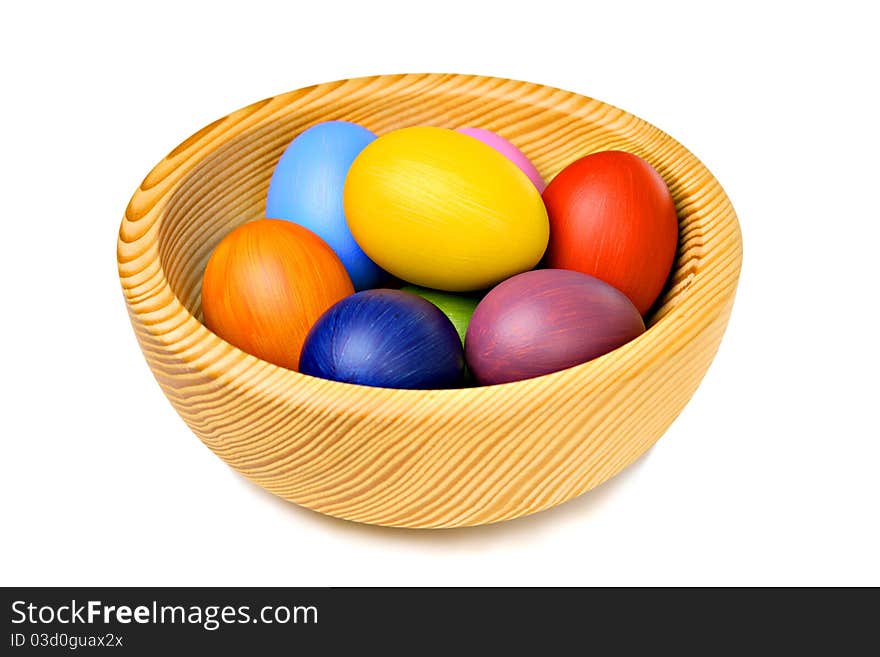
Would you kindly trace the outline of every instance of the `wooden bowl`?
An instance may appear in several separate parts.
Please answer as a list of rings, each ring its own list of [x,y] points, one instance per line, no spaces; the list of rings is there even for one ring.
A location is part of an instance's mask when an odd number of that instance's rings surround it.
[[[169,400],[194,433],[227,464],[273,494],[322,513],[363,523],[410,527],[447,527],[486,524],[532,513],[562,503],[606,481],[640,456],[664,433],[694,392],[716,352],[731,311],[741,264],[741,235],[735,213],[721,186],[693,154],[657,128],[615,107],[576,94],[535,84],[476,76],[428,74],[379,76],[321,84],[257,102],[208,125],[176,148],[151,171],[132,198],[120,227],[117,265],[130,318],[148,364]],[[271,173],[283,150],[298,133],[318,122],[337,119],[357,122],[377,133],[416,124],[484,127],[498,132],[523,149],[548,181],[569,162],[594,151],[622,148],[646,159],[663,175],[671,189],[681,221],[679,250],[671,279],[648,321],[649,330],[636,340],[592,362],[535,379],[489,387],[432,391],[378,389],[322,380],[277,367],[238,350],[209,331],[201,321],[200,284],[212,248],[235,226],[262,217]]]

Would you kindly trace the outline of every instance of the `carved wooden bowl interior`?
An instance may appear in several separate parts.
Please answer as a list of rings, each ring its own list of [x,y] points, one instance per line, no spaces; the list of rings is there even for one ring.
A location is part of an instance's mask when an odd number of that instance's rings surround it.
[[[486,524],[525,515],[560,504],[604,482],[643,454],[663,433],[692,396],[716,352],[731,311],[741,264],[741,236],[734,210],[718,182],[693,154],[657,128],[615,107],[572,93],[535,84],[477,76],[432,74],[380,76],[317,85],[258,102],[210,124],[177,147],[151,171],[132,198],[120,228],[117,263],[130,318],[148,364],[171,403],[195,434],[231,467],[274,494],[322,513],[364,523],[411,527],[447,527]],[[474,126],[494,130],[521,147],[548,181],[569,162],[589,153],[609,149],[628,150],[646,159],[663,175],[673,193],[680,221],[679,249],[670,281],[647,321],[649,328],[640,338],[596,360],[543,377],[498,386],[432,391],[378,389],[316,379],[266,363],[226,343],[201,324],[200,291],[202,273],[213,247],[237,225],[263,217],[266,193],[274,165],[292,138],[315,123],[334,119],[358,122],[378,134],[409,125]]]

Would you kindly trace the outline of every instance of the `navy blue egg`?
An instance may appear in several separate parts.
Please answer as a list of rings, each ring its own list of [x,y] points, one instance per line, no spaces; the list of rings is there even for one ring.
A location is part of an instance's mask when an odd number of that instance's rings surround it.
[[[463,349],[457,331],[449,319],[436,306],[422,298],[399,290],[375,289],[357,293],[338,302],[323,314],[309,332],[302,351],[299,368],[302,373],[333,380],[376,387],[422,389],[438,389],[456,386],[461,382],[464,365]]]
[[[346,176],[353,160],[376,137],[372,132],[357,124],[341,121],[331,121],[315,125],[297,136],[284,152],[274,170],[267,196],[266,217],[284,219],[304,226],[322,238],[340,258],[357,290],[380,286],[386,274],[360,249],[348,227],[343,207],[343,189]]]

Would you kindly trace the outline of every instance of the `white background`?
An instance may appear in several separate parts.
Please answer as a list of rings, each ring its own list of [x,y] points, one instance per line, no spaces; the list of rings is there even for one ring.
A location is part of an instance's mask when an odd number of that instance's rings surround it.
[[[745,5],[720,11],[708,3],[656,2],[642,7],[541,1],[526,3],[256,3],[18,3],[0,8],[0,51],[3,69],[0,132],[2,331],[0,584],[23,585],[697,584],[880,584],[878,380],[878,120],[876,23],[860,3]],[[388,530],[329,519],[274,498],[236,475],[191,434],[166,401],[143,361],[126,316],[115,266],[116,230],[130,195],[154,164],[195,130],[249,102],[313,83],[365,74],[427,71],[477,73],[541,82],[599,98],[646,118],[692,149],[720,179],[738,211],[744,235],[744,267],[733,317],[715,362],[689,406],[653,450],[611,483],[553,510],[497,526],[447,531]]]

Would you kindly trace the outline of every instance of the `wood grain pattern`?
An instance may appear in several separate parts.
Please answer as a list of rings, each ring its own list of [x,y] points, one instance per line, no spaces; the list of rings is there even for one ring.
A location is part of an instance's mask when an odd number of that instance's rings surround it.
[[[450,527],[491,523],[539,511],[568,500],[607,480],[644,453],[662,434],[692,396],[716,352],[731,310],[741,264],[741,236],[734,210],[719,184],[694,155],[655,127],[617,108],[573,93],[529,83],[474,76],[426,74],[369,77],[317,85],[255,103],[209,125],[181,144],[151,171],[132,198],[120,227],[117,254],[119,273],[132,325],[147,361],[161,387],[182,418],[210,449],[243,475],[281,497],[323,513],[365,523],[411,527]],[[548,181],[572,160],[597,150],[624,149],[647,159],[669,183],[680,219],[679,249],[672,278],[648,322],[649,330],[631,343],[592,362],[536,379],[496,386],[456,390],[422,391],[367,388],[311,378],[261,361],[222,341],[201,324],[200,289],[202,271],[214,246],[235,226],[261,217],[273,166],[294,136],[314,123],[335,119],[358,122],[378,134],[409,125],[474,126],[494,130],[520,147]]]

